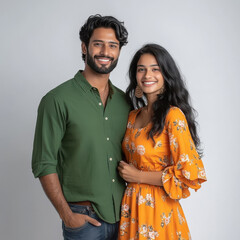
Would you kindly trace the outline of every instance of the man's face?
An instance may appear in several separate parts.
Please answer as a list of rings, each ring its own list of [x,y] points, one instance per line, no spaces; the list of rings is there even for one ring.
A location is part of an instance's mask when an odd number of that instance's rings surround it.
[[[102,74],[107,74],[111,72],[116,66],[118,61],[118,59],[120,52],[120,47],[119,42],[116,37],[115,32],[113,29],[109,28],[98,28],[93,31],[93,32],[89,42],[88,49],[83,43],[83,53],[85,50],[86,54],[86,62],[89,67],[96,72]]]

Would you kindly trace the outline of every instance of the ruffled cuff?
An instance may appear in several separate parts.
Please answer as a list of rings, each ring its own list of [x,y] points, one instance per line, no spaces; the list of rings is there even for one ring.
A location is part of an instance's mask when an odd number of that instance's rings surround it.
[[[198,174],[190,174],[187,170],[181,169],[177,169],[177,166],[171,166],[164,169],[162,176],[163,187],[164,189],[171,199],[177,199],[186,198],[191,195],[190,194],[189,187],[193,189],[197,190],[201,187],[201,183],[207,180],[205,176],[204,173],[199,173],[203,175],[201,176]]]

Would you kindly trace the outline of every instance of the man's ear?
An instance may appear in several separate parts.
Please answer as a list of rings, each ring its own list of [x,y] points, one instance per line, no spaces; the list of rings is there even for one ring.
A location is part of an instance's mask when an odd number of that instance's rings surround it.
[[[81,43],[82,53],[86,55],[87,53],[87,48],[85,44],[86,43],[81,42],[83,43]]]

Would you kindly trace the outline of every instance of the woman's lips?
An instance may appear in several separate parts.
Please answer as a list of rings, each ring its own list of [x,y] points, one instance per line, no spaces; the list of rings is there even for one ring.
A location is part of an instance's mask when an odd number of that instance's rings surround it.
[[[141,83],[144,84],[142,85],[149,87],[147,86],[151,86],[155,84],[157,82],[153,81],[145,81]]]

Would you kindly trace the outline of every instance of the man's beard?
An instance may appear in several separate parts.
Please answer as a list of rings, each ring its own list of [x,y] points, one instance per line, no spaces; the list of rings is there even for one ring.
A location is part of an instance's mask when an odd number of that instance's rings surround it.
[[[118,61],[118,57],[115,61],[111,62],[111,63],[109,67],[105,67],[104,65],[100,67],[97,66],[95,62],[93,57],[88,53],[87,54],[87,63],[91,69],[100,74],[107,74],[111,72],[116,66]],[[100,55],[102,56],[96,56],[99,57],[110,58],[110,60],[112,60],[114,59],[106,56]]]

